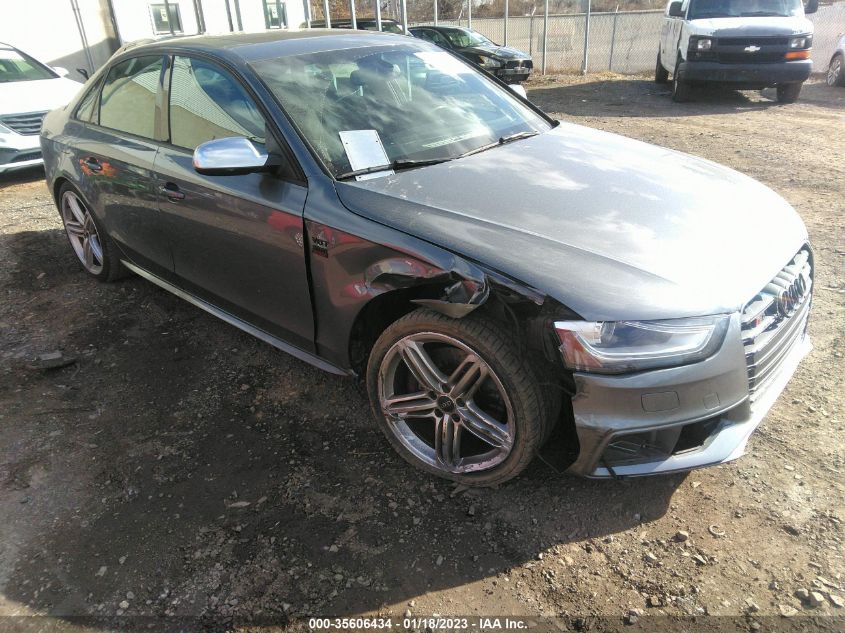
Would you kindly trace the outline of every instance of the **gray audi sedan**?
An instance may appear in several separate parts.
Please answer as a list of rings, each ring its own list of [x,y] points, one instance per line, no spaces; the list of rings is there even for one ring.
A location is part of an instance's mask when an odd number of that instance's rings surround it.
[[[813,256],[802,220],[783,199],[756,181],[714,163],[604,132],[552,120],[501,82],[431,43],[396,35],[356,31],[312,31],[175,38],[128,48],[111,58],[71,104],[46,116],[41,137],[47,177],[72,248],[87,274],[106,282],[131,271],[293,356],[330,372],[364,378],[376,422],[399,455],[427,472],[471,485],[495,485],[519,474],[541,450],[574,473],[594,477],[634,476],[691,469],[737,458],[809,348],[806,327],[811,303]]]

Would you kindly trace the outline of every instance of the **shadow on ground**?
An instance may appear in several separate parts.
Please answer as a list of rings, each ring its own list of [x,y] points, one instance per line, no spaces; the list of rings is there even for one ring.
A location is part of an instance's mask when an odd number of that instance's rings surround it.
[[[28,168],[0,174],[0,189],[14,185],[39,181],[43,181],[45,177],[43,166],[36,166]]]
[[[284,621],[301,614],[354,614],[412,600],[429,592],[499,577],[559,545],[576,542],[600,556],[603,538],[663,515],[683,475],[627,482],[582,480],[558,474],[538,461],[519,479],[498,489],[462,490],[413,470],[392,452],[372,422],[363,390],[354,381],[325,374],[276,351],[136,277],[105,286],[80,273],[59,229],[3,236],[0,248],[8,265],[0,369],[0,490],[5,526],[3,598],[23,607],[58,616],[180,615],[222,619],[246,616]],[[76,359],[72,365],[51,371],[27,368],[27,357],[55,348]]]
[[[716,87],[695,87],[691,102],[676,103],[671,100],[671,84],[659,85],[650,80],[640,79],[615,79],[563,85],[545,86],[542,80],[528,84],[530,100],[545,111],[552,113],[558,112],[576,116],[673,117],[688,117],[739,112],[743,111],[777,109],[791,107],[777,103],[775,89],[759,91],[739,91]],[[828,87],[824,82],[812,80],[803,86],[799,103],[816,105],[839,112],[845,105],[845,89]]]

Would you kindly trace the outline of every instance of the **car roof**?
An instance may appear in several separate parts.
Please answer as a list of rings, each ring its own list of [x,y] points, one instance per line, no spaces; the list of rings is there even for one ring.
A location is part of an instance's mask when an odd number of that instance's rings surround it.
[[[166,52],[174,50],[212,53],[225,58],[237,58],[249,62],[292,55],[343,49],[375,46],[396,45],[409,42],[409,38],[404,35],[362,30],[313,28],[297,30],[271,31],[251,33],[228,33],[217,35],[199,35],[162,38],[130,47],[125,47],[125,52],[130,51],[134,54],[152,52]]]

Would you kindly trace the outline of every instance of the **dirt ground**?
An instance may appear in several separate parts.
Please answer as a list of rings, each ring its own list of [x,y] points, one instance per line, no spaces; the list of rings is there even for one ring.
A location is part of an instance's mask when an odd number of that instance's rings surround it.
[[[700,94],[695,103],[673,104],[667,90],[644,79],[595,76],[535,79],[529,97],[554,116],[704,156],[756,177],[783,195],[804,216],[815,248],[817,272],[811,331],[815,347],[749,444],[748,454],[736,463],[680,475],[625,481],[588,481],[556,473],[539,461],[515,481],[497,489],[465,490],[418,473],[393,454],[370,419],[363,391],[353,380],[329,376],[273,349],[138,278],[102,286],[83,275],[68,245],[39,170],[0,181],[0,615],[44,614],[50,619],[0,618],[0,630],[125,630],[132,623],[163,631],[164,621],[127,616],[173,616],[181,630],[283,626],[307,630],[307,615],[530,615],[530,626],[583,630],[637,629],[778,630],[813,624],[813,630],[844,630],[845,412],[845,90],[809,83],[799,103],[781,107],[768,92]],[[58,350],[75,362],[61,369],[38,369],[34,357]],[[818,606],[794,596],[800,589],[818,593]]]

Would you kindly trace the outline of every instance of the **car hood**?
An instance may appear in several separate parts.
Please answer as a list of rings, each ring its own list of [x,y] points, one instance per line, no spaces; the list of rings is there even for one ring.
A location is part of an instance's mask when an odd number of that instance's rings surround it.
[[[517,49],[502,46],[492,45],[486,46],[477,46],[467,47],[460,49],[460,53],[471,53],[479,55],[485,55],[507,60],[518,59],[530,59],[530,56],[526,53]]]
[[[546,133],[450,162],[374,179],[336,183],[339,198],[351,211],[460,254],[549,295],[587,319],[604,320],[671,318],[736,311],[770,281],[808,239],[800,217],[779,195],[749,177],[709,161],[590,128],[564,123]]]
[[[813,23],[801,16],[791,16],[789,17],[753,17],[731,18],[718,18],[691,20],[689,24],[689,32],[693,35],[705,35],[723,37],[745,37],[786,36],[809,33],[813,33]]]
[[[0,83],[0,115],[47,111],[66,105],[77,93],[81,88],[83,84],[64,78],[55,78],[40,80]]]

